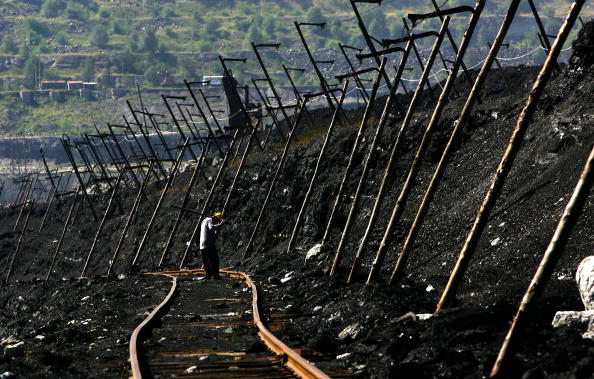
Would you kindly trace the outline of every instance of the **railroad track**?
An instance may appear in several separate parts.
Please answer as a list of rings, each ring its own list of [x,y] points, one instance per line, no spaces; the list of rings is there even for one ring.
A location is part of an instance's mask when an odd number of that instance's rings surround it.
[[[222,271],[222,280],[203,280],[203,270],[184,270],[155,273],[172,277],[172,287],[167,297],[135,330],[130,341],[130,359],[133,378],[182,376],[186,377],[263,378],[290,378],[294,377],[323,378],[330,377],[275,337],[265,326],[260,316],[258,291],[252,279],[245,274],[233,271]],[[272,329],[280,328],[285,321],[282,314],[275,314],[269,323]],[[334,368],[330,373],[334,377],[350,377],[350,372]]]

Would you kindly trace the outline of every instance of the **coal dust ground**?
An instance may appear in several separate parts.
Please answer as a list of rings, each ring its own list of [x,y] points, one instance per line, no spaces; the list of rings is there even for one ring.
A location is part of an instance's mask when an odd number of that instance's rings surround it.
[[[504,69],[507,80],[514,85],[509,93],[498,71],[493,70],[453,155],[401,277],[392,286],[386,283],[405,235],[470,87],[462,78],[455,85],[461,97],[451,96],[402,216],[390,240],[386,262],[378,281],[367,287],[364,282],[405,176],[434,105],[427,93],[414,116],[384,202],[373,234],[364,250],[363,266],[355,283],[347,285],[345,280],[367,222],[399,124],[397,120],[383,132],[337,277],[327,275],[374,130],[368,126],[363,146],[355,158],[357,166],[346,184],[347,197],[343,201],[329,241],[320,254],[306,261],[306,252],[321,240],[363,110],[348,112],[349,123],[335,132],[294,251],[287,255],[286,246],[313,170],[331,114],[323,109],[312,113],[318,129],[302,128],[298,132],[256,238],[252,255],[239,265],[280,156],[281,147],[251,153],[225,214],[229,221],[220,235],[219,248],[223,267],[234,266],[258,277],[283,304],[276,307],[295,318],[276,334],[291,346],[306,346],[319,353],[337,356],[336,363],[362,377],[476,378],[488,374],[515,311],[574,188],[594,140],[594,71],[591,56],[594,46],[592,22],[578,35],[577,50],[568,67],[562,67],[548,84],[503,191],[451,307],[425,320],[417,315],[432,313],[496,169],[539,68],[518,67]],[[0,372],[11,371],[23,377],[61,376],[66,377],[127,375],[125,342],[149,305],[158,303],[170,287],[167,283],[141,273],[156,269],[172,225],[191,172],[180,174],[169,191],[146,246],[140,253],[138,274],[127,274],[164,183],[152,184],[114,265],[115,277],[103,278],[136,193],[132,189],[121,192],[120,199],[125,212],[111,211],[86,274],[97,278],[78,280],[98,224],[84,204],[67,234],[54,271],[47,283],[35,278],[45,278],[70,203],[57,204],[48,215],[50,221],[41,234],[36,233],[44,213],[44,205],[35,205],[10,282],[0,294],[0,337],[4,353],[0,358]],[[583,310],[573,277],[579,262],[594,251],[594,196],[590,196],[543,296],[522,331],[518,346],[507,362],[503,377],[542,378],[591,377],[594,372],[594,342],[582,338],[580,330],[551,328],[552,315],[558,310]],[[13,231],[19,209],[0,212],[0,264],[5,267],[18,242],[18,234]],[[177,268],[198,217],[186,214],[162,268]],[[215,163],[200,178],[188,206],[200,208],[219,169]],[[238,165],[237,159],[225,173],[208,211],[220,210]],[[108,198],[96,194],[91,201],[101,215]],[[106,354],[119,357],[120,365],[102,366],[102,356]],[[199,267],[200,261],[192,256],[189,267]],[[5,348],[24,341],[18,350]],[[410,97],[398,99],[404,108]],[[382,105],[374,106],[378,119]]]

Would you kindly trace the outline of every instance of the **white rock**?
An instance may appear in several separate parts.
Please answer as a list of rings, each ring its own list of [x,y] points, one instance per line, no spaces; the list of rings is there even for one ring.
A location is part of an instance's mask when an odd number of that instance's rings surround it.
[[[45,339],[45,336],[41,335],[38,335],[33,338],[37,340],[41,340]]]
[[[426,288],[426,292],[431,292],[435,290],[435,289],[430,283]]]
[[[188,368],[185,370],[185,374],[186,373],[190,374],[196,372],[197,370],[197,366],[192,366]]]
[[[305,259],[306,262],[311,259],[317,256],[321,251],[322,245],[323,244],[319,243],[315,245],[307,252]]]
[[[499,244],[501,240],[498,236],[497,238],[496,238],[490,242],[491,246],[495,246]]]
[[[578,286],[581,298],[584,304],[586,310],[594,310],[594,256],[584,258],[578,267],[576,274],[576,279]]]
[[[417,314],[417,319],[421,321],[431,319],[429,318],[433,317],[433,314],[429,313],[423,313],[421,314]]]
[[[552,326],[556,328],[560,327],[565,326],[578,329],[582,332],[586,331],[590,323],[594,318],[594,311],[586,311],[582,312],[576,311],[561,311],[556,313],[552,322]]]
[[[322,306],[317,306],[313,308],[313,311],[316,312],[321,310],[322,308]]]
[[[23,343],[22,341],[15,344],[10,345],[6,345],[4,348],[4,356],[7,357],[13,357],[20,356],[24,354],[24,341]]]
[[[90,296],[86,296],[82,298],[81,297],[81,301],[84,301],[82,302],[89,300],[90,298]]]
[[[351,355],[351,353],[343,353],[345,354],[338,355],[336,358],[336,360],[344,360],[348,359]]]
[[[355,323],[348,326],[339,333],[338,338],[340,340],[344,340],[349,337],[355,339],[360,332],[362,331],[362,327],[359,323]]]
[[[14,336],[10,336],[6,338],[5,338],[0,341],[0,345],[5,346],[3,345],[12,344],[18,342],[18,341]]]

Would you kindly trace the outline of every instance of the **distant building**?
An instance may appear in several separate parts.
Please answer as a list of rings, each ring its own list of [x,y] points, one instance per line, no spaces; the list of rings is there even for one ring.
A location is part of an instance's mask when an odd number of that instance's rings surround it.
[[[67,83],[64,79],[60,81],[41,81],[40,84],[40,90],[66,90],[67,88]]]
[[[210,82],[206,84],[204,85],[206,86],[222,86],[223,84],[222,82],[223,76],[203,76],[202,80],[205,82]]]
[[[94,82],[84,82],[83,84],[83,88],[85,89],[92,90],[96,90],[98,83]]]
[[[83,81],[67,81],[67,89],[70,90],[75,90],[82,89],[83,87]]]

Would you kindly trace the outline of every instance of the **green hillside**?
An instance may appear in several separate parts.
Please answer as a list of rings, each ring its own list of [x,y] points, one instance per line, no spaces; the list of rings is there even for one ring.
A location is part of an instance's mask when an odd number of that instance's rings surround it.
[[[364,43],[348,0],[151,0],[135,1],[113,0],[0,0],[0,96],[24,89],[38,89],[41,81],[62,80],[80,80],[99,83],[102,88],[134,88],[138,81],[144,88],[154,88],[183,79],[218,73],[220,69],[214,60],[215,54],[249,50],[251,41],[282,43],[281,50],[302,49],[293,21],[326,22],[326,29],[308,28],[307,39],[313,48],[334,48],[339,42],[363,48]],[[372,35],[377,38],[398,37],[403,34],[402,19],[408,13],[433,11],[432,3],[409,0],[387,0],[380,6],[373,4],[359,4],[360,11]],[[484,45],[493,38],[509,1],[489,1],[483,16],[484,25],[476,30],[477,41]],[[555,33],[570,2],[566,0],[543,0],[536,2],[548,32]],[[531,22],[520,22],[519,29],[509,41],[512,46],[536,46],[538,42],[536,30],[527,2],[523,2],[519,14]],[[451,30],[459,39],[465,27],[466,16],[458,16],[451,22]],[[250,60],[237,74],[259,72],[257,62]],[[445,8],[463,5],[473,5],[474,1],[450,0],[442,3]],[[312,77],[296,75],[297,84],[313,84]],[[274,64],[273,74],[280,71],[279,58],[272,56],[270,62]],[[432,20],[421,25],[425,29],[436,28],[438,20]],[[584,18],[594,13],[592,8],[584,8]],[[204,60],[205,53],[212,56]]]

